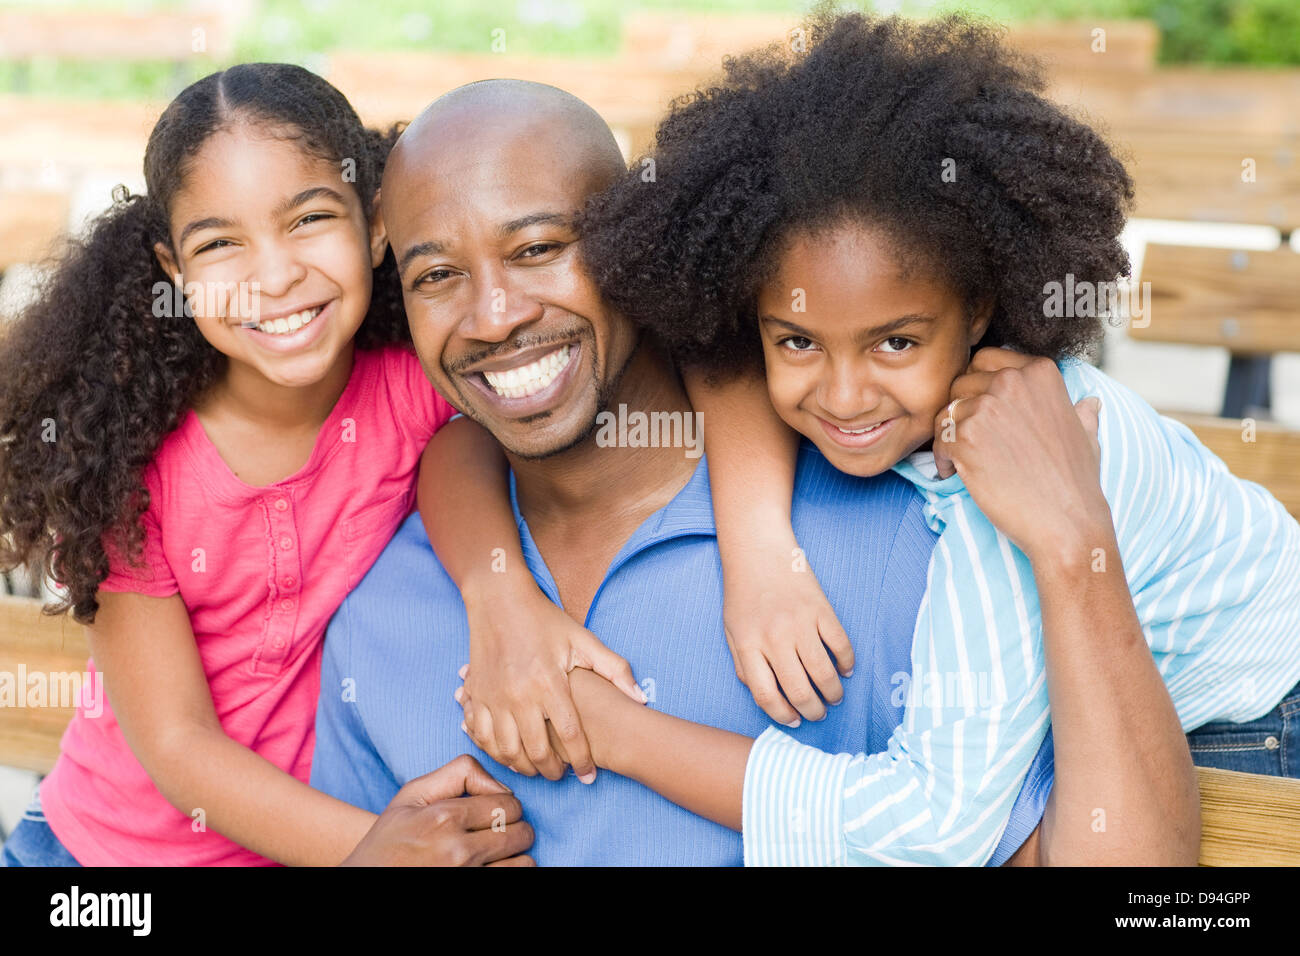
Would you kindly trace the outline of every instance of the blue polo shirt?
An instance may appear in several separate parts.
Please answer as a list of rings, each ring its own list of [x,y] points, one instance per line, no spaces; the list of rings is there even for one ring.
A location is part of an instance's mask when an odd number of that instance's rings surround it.
[[[741,865],[743,857],[741,834],[685,811],[642,785],[606,770],[588,787],[570,773],[559,782],[516,774],[481,752],[460,729],[462,714],[452,695],[460,683],[456,671],[469,660],[466,614],[459,592],[434,555],[418,514],[410,516],[359,586],[347,597],[328,627],[324,651],[311,785],[351,804],[380,813],[403,784],[468,752],[517,795],[537,836],[530,853],[540,865]],[[936,536],[925,524],[922,499],[907,481],[891,473],[866,480],[841,474],[806,441],[800,451],[793,506],[795,534],[856,650],[855,674],[844,681],[845,698],[821,722],[805,721],[790,736],[829,753],[881,752],[900,720],[915,623]],[[736,677],[722,627],[723,588],[706,462],[702,457],[691,479],[670,503],[647,518],[618,552],[598,588],[584,624],[626,660],[656,707],[678,717],[756,737],[772,724]],[[1052,764],[1050,735],[1026,778],[991,864],[1004,862],[1038,824],[1050,790]],[[558,604],[558,590],[519,511],[511,477],[511,496],[527,564],[543,591]]]

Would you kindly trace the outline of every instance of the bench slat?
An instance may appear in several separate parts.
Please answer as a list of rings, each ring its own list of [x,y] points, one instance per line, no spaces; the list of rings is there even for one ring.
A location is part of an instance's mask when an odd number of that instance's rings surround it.
[[[1150,282],[1149,324],[1129,326],[1129,334],[1139,340],[1225,347],[1235,354],[1269,354],[1281,351],[1300,351],[1300,254],[1286,247],[1268,251],[1246,251],[1149,244],[1144,255],[1141,282]]]
[[[184,61],[200,53],[228,55],[233,39],[225,17],[198,12],[175,13],[153,10],[138,13],[91,10],[0,10],[0,58],[19,60],[40,57],[61,57],[73,59],[117,59],[151,61],[161,60]]]
[[[0,272],[12,265],[38,262],[53,252],[56,239],[66,229],[69,212],[69,200],[65,193],[54,191],[32,191],[0,190]]]
[[[0,673],[16,683],[22,673],[39,675],[84,673],[89,655],[84,629],[66,616],[52,617],[41,613],[41,602],[34,599],[0,595]],[[73,707],[0,706],[0,765],[11,766],[39,773],[48,773],[58,755],[61,736],[74,711]],[[17,686],[18,695],[24,695],[25,687]],[[26,702],[26,696],[19,696],[19,702]]]
[[[649,147],[656,126],[673,97],[690,91],[707,76],[703,72],[594,59],[589,60],[501,54],[395,53],[340,52],[331,57],[328,79],[345,94],[364,121],[377,126],[412,119],[437,97],[461,85],[485,79],[509,77],[551,84],[578,96],[596,110],[623,139],[631,156]]]
[[[1300,780],[1242,773],[1201,767],[1197,771],[1201,798],[1202,832],[1199,860],[1202,866],[1300,866]]]

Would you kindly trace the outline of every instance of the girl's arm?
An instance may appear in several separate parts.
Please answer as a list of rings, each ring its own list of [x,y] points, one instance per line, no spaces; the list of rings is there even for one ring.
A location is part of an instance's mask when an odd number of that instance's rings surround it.
[[[470,632],[470,658],[465,687],[481,705],[472,723],[484,742],[483,749],[499,762],[521,773],[560,780],[565,766],[552,749],[546,721],[553,722],[576,773],[586,784],[595,780],[596,766],[570,693],[568,673],[576,668],[588,668],[615,683],[634,701],[645,701],[628,664],[544,595],[524,562],[516,521],[510,505],[507,462],[496,440],[476,423],[461,416],[442,427],[429,443],[421,460],[418,485],[419,510],[433,548],[465,600]]]
[[[705,443],[724,581],[724,629],[739,679],[750,689],[757,704],[778,723],[797,727],[801,716],[817,721],[826,715],[822,701],[837,704],[844,694],[838,675],[851,676],[854,664],[853,648],[802,553],[791,526],[791,503],[799,438],[773,411],[761,374],[710,384],[702,374],[688,370],[683,377],[694,408],[703,413]]]
[[[216,714],[185,605],[178,594],[164,598],[100,591],[98,616],[87,630],[91,651],[125,739],[163,796],[185,816],[268,858],[290,865],[335,865],[345,859],[373,824],[377,816],[316,791],[226,735]]]
[[[1042,609],[1048,684],[1056,734],[1056,783],[1042,824],[1011,862],[1032,865],[1040,863],[1194,864],[1199,840],[1199,812],[1194,773],[1181,728],[1137,623],[1104,498],[1097,483],[1095,449],[1081,452],[1088,445],[1068,401],[1046,400],[1064,385],[1038,368],[1034,390],[1026,389],[1003,424],[1020,431],[1018,447],[1007,448],[1007,429],[969,429],[971,405],[963,410],[952,458],[974,484],[990,517],[1005,524],[1032,562]],[[598,763],[641,782],[687,808],[737,830],[742,826],[742,795],[753,742],[745,737],[688,723],[661,713],[627,708],[602,681],[582,676],[573,683]],[[1049,434],[1063,437],[1052,455],[1042,455]],[[1006,482],[1008,455],[1021,482]],[[824,813],[838,813],[838,795],[832,795]],[[1095,427],[1095,411],[1085,408],[1078,413]],[[874,755],[860,765],[881,764],[885,755]],[[1041,431],[1026,424],[1036,413]],[[967,398],[991,386],[986,379]],[[994,482],[995,453],[1002,454]],[[1078,558],[1085,544],[1087,561]]]
[[[517,800],[469,757],[461,758],[434,772],[408,782],[379,817],[313,789],[226,735],[217,718],[185,606],[178,594],[159,599],[134,593],[98,592],[99,610],[88,634],[92,655],[127,743],[164,797],[198,827],[208,828],[268,858],[290,865],[336,865],[342,863],[436,865],[528,865],[532,861],[522,854],[533,838]]]
[[[1193,865],[1199,843],[1199,814],[1195,778],[1176,716],[1136,620],[1115,545],[1107,550],[1116,570],[1097,575],[1088,562],[1042,556],[1034,565],[1042,600],[1055,744],[1055,781],[1042,822],[1007,865]],[[636,780],[689,810],[735,830],[742,829],[742,795],[753,739],[691,722],[654,710],[629,705],[613,687],[594,675],[574,675],[572,686],[598,765]],[[1076,541],[1094,544],[1102,529],[1080,527]],[[814,805],[810,814],[830,812]]]

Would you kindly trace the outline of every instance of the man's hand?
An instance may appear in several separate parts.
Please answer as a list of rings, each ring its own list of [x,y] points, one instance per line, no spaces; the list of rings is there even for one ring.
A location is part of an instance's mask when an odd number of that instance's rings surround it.
[[[1049,359],[1026,356],[1009,350],[986,348],[976,353],[966,373],[954,380],[950,395],[953,401],[936,415],[934,453],[940,477],[958,473],[975,502],[988,519],[1031,559],[1076,551],[1097,536],[1106,540],[1113,536],[1110,511],[1100,486],[1098,432],[1100,399],[1086,398],[1073,406],[1058,367]]]
[[[512,793],[488,774],[472,756],[462,755],[439,769],[411,781],[402,787],[342,866],[534,866],[534,861],[523,853],[531,846],[534,836],[531,826],[522,820],[522,806]]]

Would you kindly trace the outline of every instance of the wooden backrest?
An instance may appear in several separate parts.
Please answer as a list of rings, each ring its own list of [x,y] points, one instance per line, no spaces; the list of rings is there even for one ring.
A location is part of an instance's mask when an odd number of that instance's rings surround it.
[[[1300,779],[1276,777],[1197,767],[1201,800],[1202,832],[1199,862],[1204,866],[1300,866]]]
[[[1117,68],[1082,71],[1061,70],[1048,74],[1049,96],[1076,111],[1098,127],[1167,131],[1190,130],[1212,134],[1277,134],[1289,136],[1300,134],[1300,116],[1293,107],[1300,92],[1300,68],[1219,67],[1166,65],[1138,75]]]
[[[436,97],[464,84],[489,78],[519,78],[553,85],[577,95],[600,113],[616,133],[629,155],[637,154],[650,145],[655,127],[673,97],[691,91],[704,77],[704,73],[609,60],[485,54],[340,52],[331,56],[328,79],[345,94],[364,120],[374,125],[412,119]]]
[[[1136,215],[1148,218],[1254,223],[1276,226],[1284,231],[1300,226],[1300,115],[1294,105],[1300,101],[1300,69],[1163,67],[1139,75],[1122,69],[1100,69],[1087,72],[1060,71],[1050,75],[1048,95],[1097,129],[1125,162],[1136,184]]]
[[[0,595],[0,764],[41,773],[48,772],[58,755],[60,738],[75,709],[69,690],[82,682],[86,667],[89,654],[84,629],[65,615],[54,617],[41,614],[41,602],[31,599]]]
[[[66,229],[69,212],[69,201],[66,194],[61,191],[0,189],[0,273],[13,264],[38,262],[52,252],[57,237]]]
[[[724,56],[739,54],[778,41],[789,41],[791,29],[799,26],[800,19],[797,15],[775,14],[722,14],[638,11],[624,17],[622,25],[622,44],[618,60],[675,70],[686,69],[720,72]]]
[[[723,58],[778,41],[789,42],[802,20],[797,14],[765,13],[728,14],[638,11],[623,18],[620,59],[672,67],[699,65],[714,72],[720,69]],[[1159,29],[1153,21],[1138,20],[1114,21],[1092,19],[1084,21],[1019,22],[1008,27],[1007,42],[1015,49],[1040,59],[1052,71],[1144,71],[1154,68],[1159,41]],[[1096,31],[1105,31],[1099,39]]]
[[[1277,132],[1220,134],[1190,124],[1178,130],[1112,125],[1106,133],[1135,182],[1135,215],[1146,218],[1214,221],[1271,225],[1286,231],[1300,224],[1300,137]]]
[[[0,94],[0,128],[5,132],[0,138],[0,168],[22,170],[39,175],[47,162],[57,171],[67,168],[91,168],[97,170],[122,170],[138,176],[142,172],[144,151],[150,133],[166,104],[156,102],[88,101],[16,94]]]
[[[1150,284],[1150,314],[1128,328],[1136,340],[1220,346],[1236,354],[1266,354],[1300,349],[1300,255],[1288,247],[1267,251],[1250,251],[1152,244],[1145,251],[1140,282]]]
[[[1160,31],[1154,21],[1142,20],[1115,21],[1089,19],[1070,21],[1017,22],[1008,28],[1007,41],[1010,46],[1041,61],[1050,72],[1142,72],[1154,69],[1159,45]]]
[[[199,54],[228,55],[233,37],[229,18],[213,13],[143,10],[135,12],[87,9],[65,10],[53,9],[35,10],[19,8],[0,10],[0,59],[21,60],[44,56],[74,59],[181,60]]]

